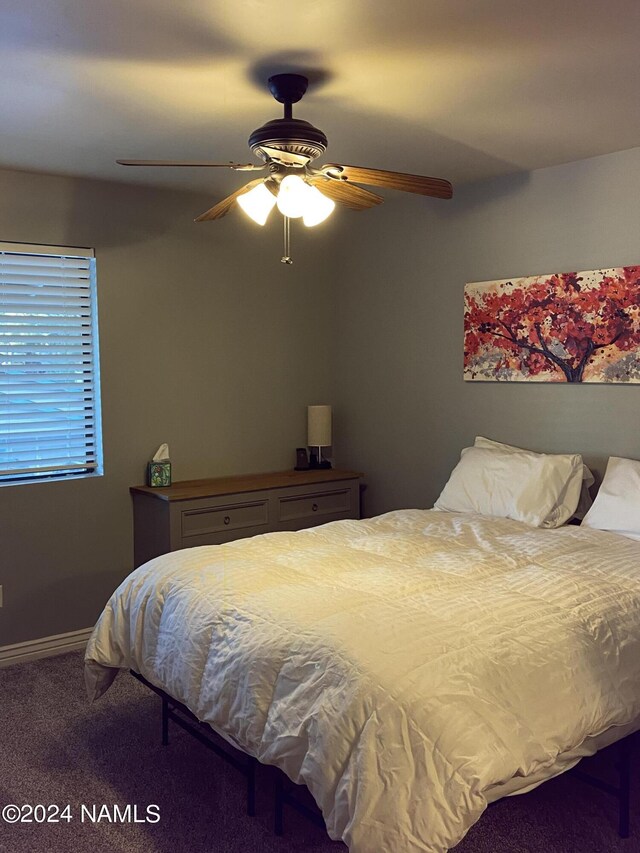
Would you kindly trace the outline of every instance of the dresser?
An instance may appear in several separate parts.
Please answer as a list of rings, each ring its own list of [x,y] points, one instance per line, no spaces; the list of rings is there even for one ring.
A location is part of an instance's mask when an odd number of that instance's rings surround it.
[[[154,488],[143,486],[131,487],[134,517],[134,563],[136,567],[161,554],[189,547],[224,543],[236,539],[273,531],[293,531],[341,519],[356,519],[360,517],[359,482],[363,475],[357,472],[331,469],[317,469],[306,471],[289,471],[177,482],[168,487]]]

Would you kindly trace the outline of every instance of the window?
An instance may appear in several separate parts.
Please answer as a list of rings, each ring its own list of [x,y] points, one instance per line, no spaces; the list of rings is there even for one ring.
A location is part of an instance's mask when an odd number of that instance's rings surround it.
[[[0,485],[102,474],[101,430],[95,261],[93,250],[8,243],[0,243]]]

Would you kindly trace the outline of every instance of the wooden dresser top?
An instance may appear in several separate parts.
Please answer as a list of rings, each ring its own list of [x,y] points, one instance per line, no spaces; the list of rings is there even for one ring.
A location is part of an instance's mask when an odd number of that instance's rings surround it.
[[[334,469],[313,469],[304,471],[291,470],[258,474],[237,475],[219,478],[201,479],[176,482],[167,487],[130,486],[130,493],[148,495],[167,501],[189,500],[199,498],[295,486],[312,485],[343,480],[351,480],[363,477],[363,473]]]

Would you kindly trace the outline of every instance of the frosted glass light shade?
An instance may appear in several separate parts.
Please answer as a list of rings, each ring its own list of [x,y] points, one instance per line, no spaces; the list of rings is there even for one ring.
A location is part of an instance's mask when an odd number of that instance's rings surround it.
[[[315,187],[307,185],[308,190],[305,201],[305,208],[303,216],[303,221],[305,226],[312,227],[322,222],[331,214],[335,207],[334,201],[324,195]]]
[[[314,405],[308,407],[308,446],[313,447],[322,447],[331,446],[332,442],[332,407],[329,405]]]
[[[302,216],[306,209],[307,205],[307,193],[309,189],[308,185],[299,177],[295,175],[286,175],[281,182],[277,200],[277,207],[283,215],[292,218],[298,218]]]
[[[248,192],[238,196],[237,201],[239,205],[248,216],[261,226],[265,224],[269,214],[276,203],[276,198],[266,187],[263,182]]]

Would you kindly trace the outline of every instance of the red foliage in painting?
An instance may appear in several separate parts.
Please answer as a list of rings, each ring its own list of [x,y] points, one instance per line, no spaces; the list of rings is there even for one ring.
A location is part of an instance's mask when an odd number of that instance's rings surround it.
[[[566,382],[581,382],[585,367],[598,350],[611,346],[622,352],[640,348],[640,266],[615,269],[615,276],[603,275],[597,286],[581,286],[583,279],[576,273],[558,274],[523,287],[503,283],[481,295],[467,294],[465,316],[465,365],[474,355],[490,349],[499,349],[503,356],[501,366],[509,365],[532,377],[546,371],[561,371]]]

